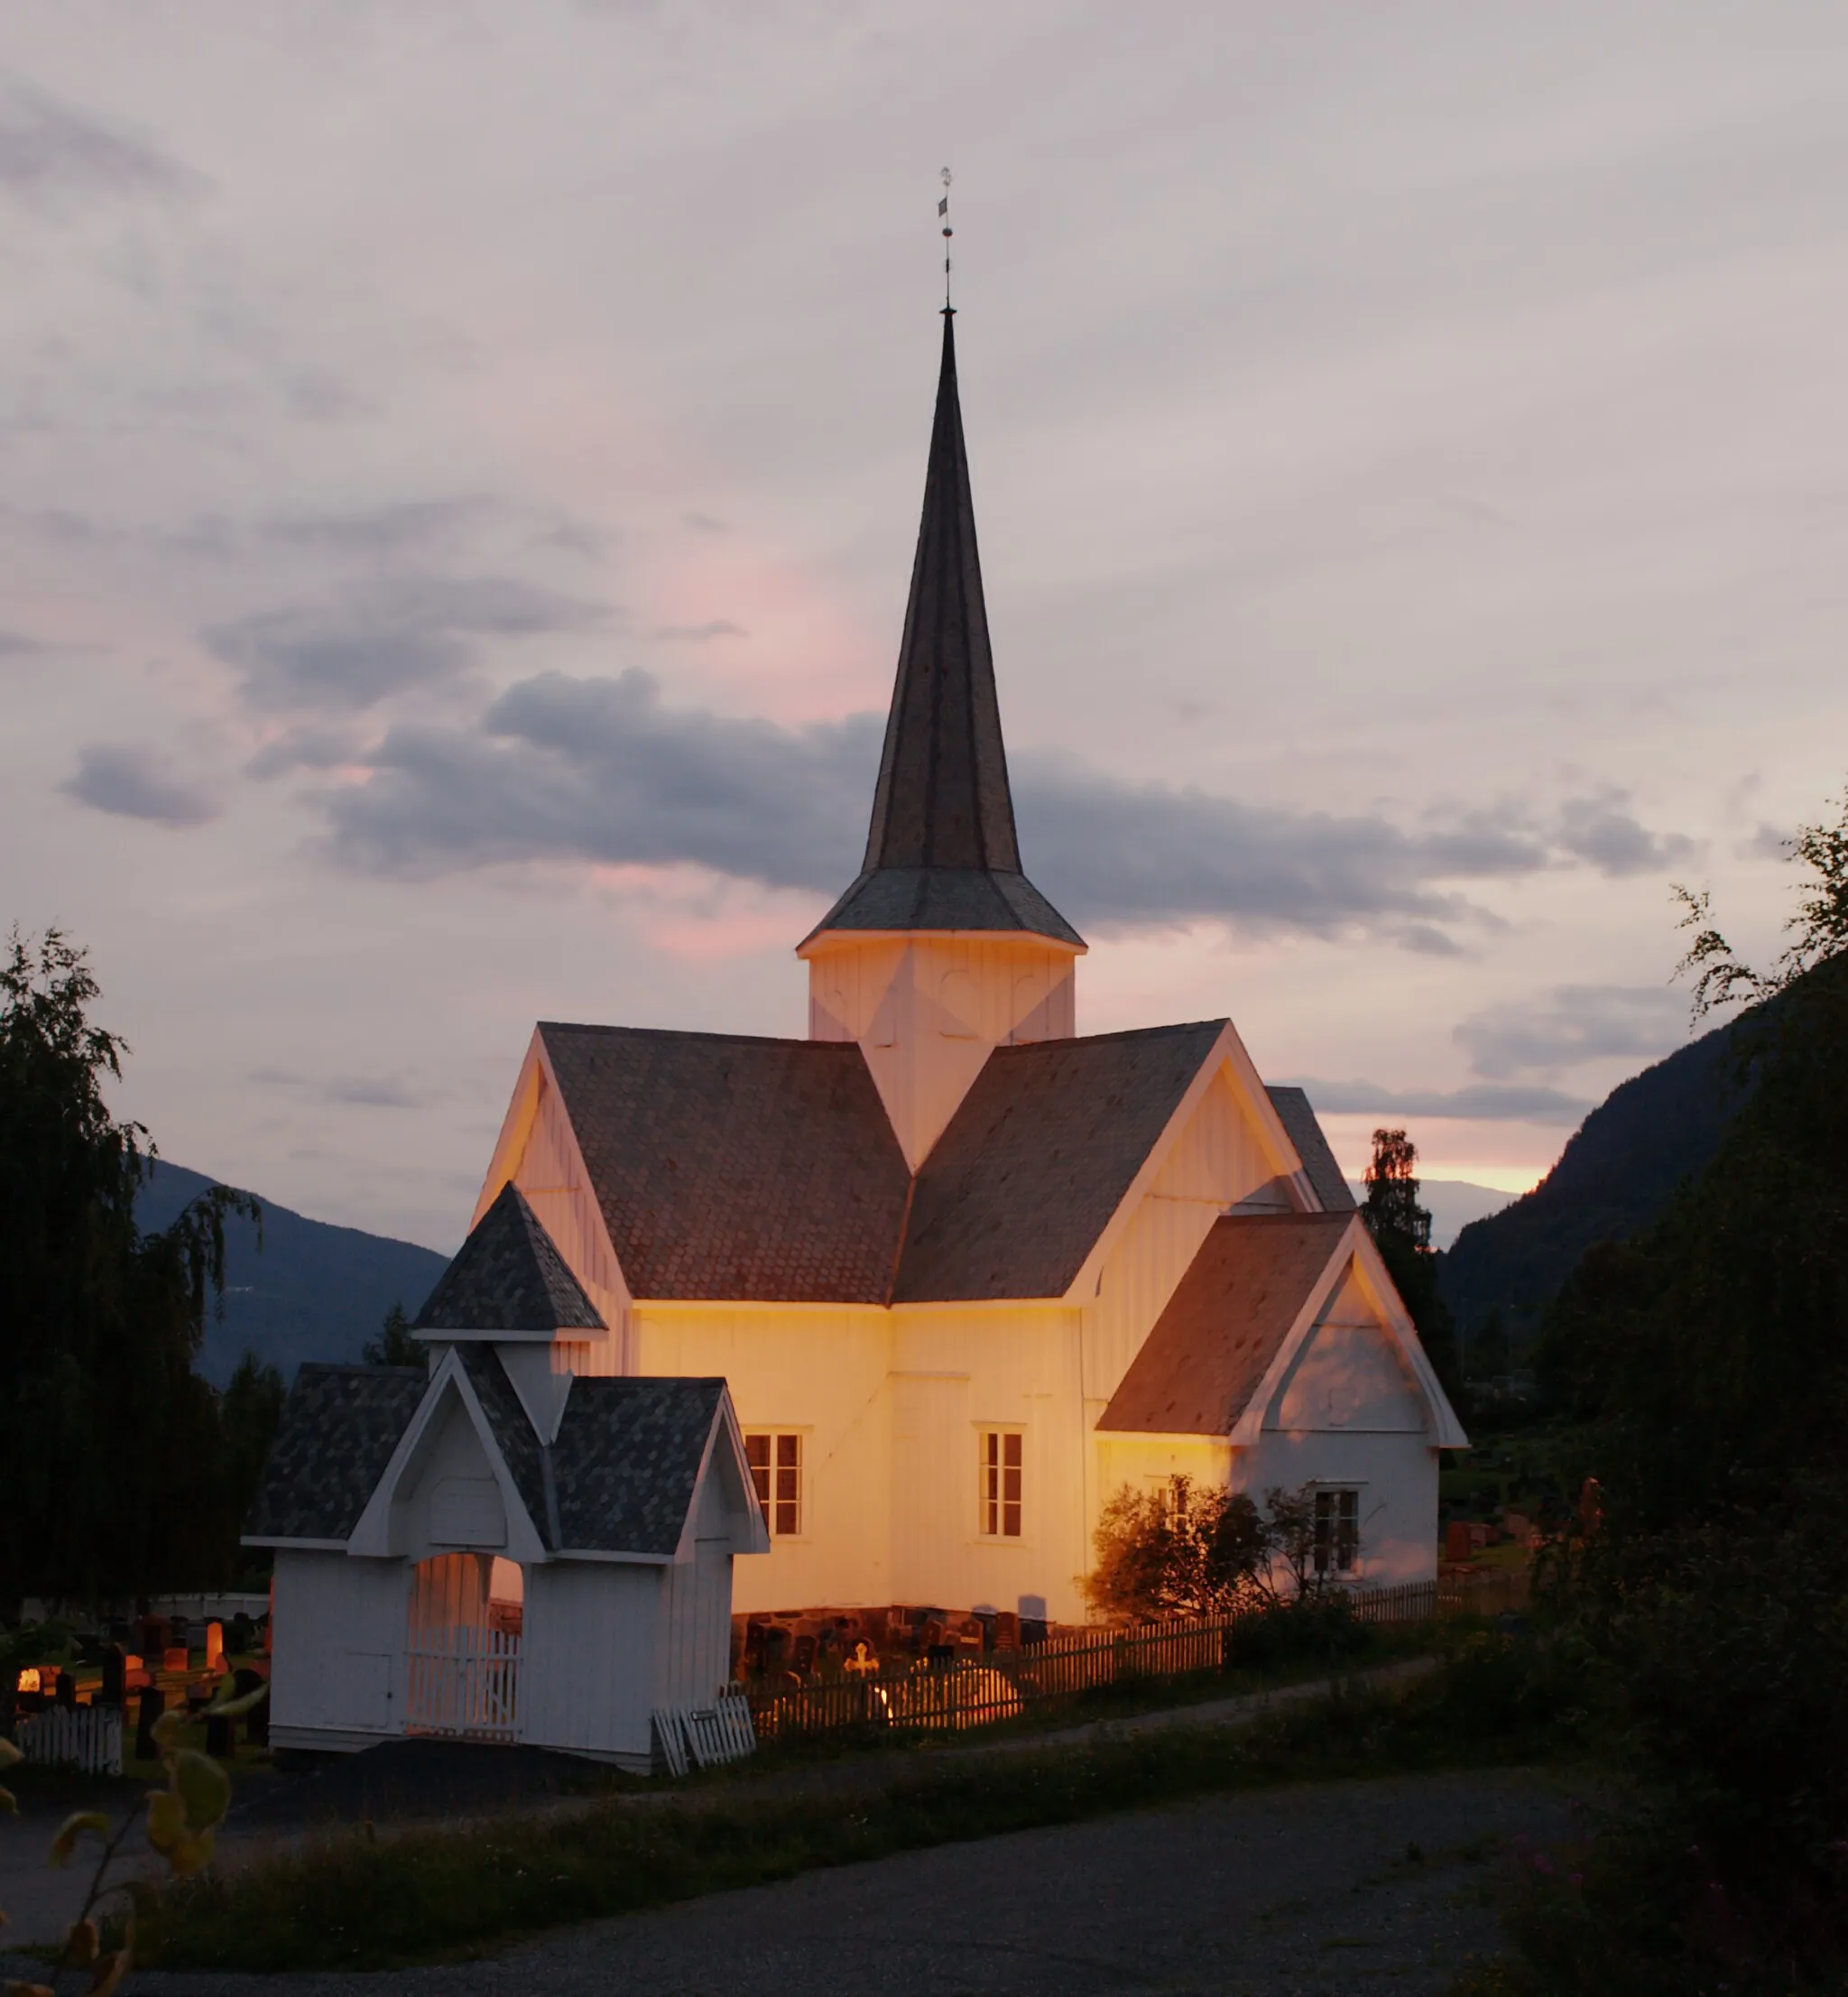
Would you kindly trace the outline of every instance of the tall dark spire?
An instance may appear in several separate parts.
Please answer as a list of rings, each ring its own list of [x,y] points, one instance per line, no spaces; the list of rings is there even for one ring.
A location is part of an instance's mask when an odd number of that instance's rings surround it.
[[[1082,940],[1021,873],[989,639],[956,381],[953,312],[946,308],[941,365],[920,526],[896,676],[862,873],[816,930],[1015,930],[1045,936],[1082,948]]]

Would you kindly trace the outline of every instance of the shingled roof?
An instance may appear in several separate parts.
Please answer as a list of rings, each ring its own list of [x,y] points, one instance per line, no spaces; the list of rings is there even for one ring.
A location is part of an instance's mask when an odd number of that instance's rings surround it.
[[[419,1331],[479,1333],[509,1332],[547,1333],[572,1329],[602,1330],[607,1327],[524,1197],[509,1182],[482,1216],[438,1282],[411,1327]]]
[[[1060,1296],[1070,1286],[1222,1032],[1224,1022],[1208,1022],[994,1049],[919,1171],[892,1296],[894,1303]]]
[[[858,1045],[549,1023],[539,1029],[625,1280],[634,1296],[883,1303],[889,1289],[907,1202],[910,1174]]]
[[[679,1544],[725,1383],[723,1379],[583,1377],[574,1380],[552,1451],[557,1493],[560,1548],[569,1551],[618,1551],[670,1556]]]
[[[1286,1085],[1266,1085],[1268,1095],[1303,1164],[1304,1170],[1325,1210],[1332,1212],[1354,1211],[1356,1203],[1304,1089]]]
[[[283,1410],[282,1423],[245,1527],[246,1536],[255,1539],[343,1541],[350,1535],[428,1389],[428,1375],[424,1368],[383,1368],[302,1364]]]
[[[1232,1215],[1216,1220],[1097,1424],[1101,1430],[1225,1436],[1237,1421],[1330,1262],[1354,1216],[1350,1212],[1310,1215]]]
[[[543,1023],[540,1031],[626,1282],[635,1297],[878,1304],[1064,1295],[1223,1031],[1217,1021],[995,1049],[912,1183],[858,1045]]]
[[[953,312],[946,309],[938,387],[913,574],[862,872],[812,934],[834,930],[1002,930],[1040,934],[1082,949],[1082,938],[1021,873],[990,645],[956,370]]]

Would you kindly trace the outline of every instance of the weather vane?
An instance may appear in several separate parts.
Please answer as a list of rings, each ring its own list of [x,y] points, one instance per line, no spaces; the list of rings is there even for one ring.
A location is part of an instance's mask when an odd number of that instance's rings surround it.
[[[947,166],[941,170],[940,180],[945,191],[938,203],[938,211],[942,226],[942,235],[945,240],[946,311],[951,310],[950,285],[951,264],[949,245],[953,232],[948,220],[949,193],[952,179],[951,170]]]

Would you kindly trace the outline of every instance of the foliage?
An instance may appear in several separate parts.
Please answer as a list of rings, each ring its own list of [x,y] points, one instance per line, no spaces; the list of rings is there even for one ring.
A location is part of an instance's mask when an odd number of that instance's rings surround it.
[[[116,1823],[104,1810],[83,1809],[68,1816],[51,1840],[48,1863],[58,1869],[69,1865],[83,1838],[94,1839],[102,1846],[83,1901],[51,1968],[52,1984],[10,1982],[5,1997],[57,1997],[56,1984],[67,1970],[87,1978],[88,1997],[112,1997],[133,1965],[135,1914],[131,1911],[107,1949],[95,1912],[105,1898],[126,1894],[140,1910],[155,1902],[155,1890],[144,1878],[107,1882],[109,1870],[144,1810],[147,1844],[175,1881],[194,1878],[211,1858],[217,1827],[229,1808],[230,1780],[217,1760],[180,1744],[189,1717],[176,1708],[162,1715],[152,1728],[167,1785],[146,1792]],[[268,1697],[268,1686],[235,1697],[227,1678],[204,1715],[234,1719]],[[0,1770],[23,1758],[12,1743],[0,1737]],[[12,1811],[17,1807],[10,1793],[0,1789],[0,1810]]]
[[[1178,1475],[1159,1488],[1141,1490],[1125,1484],[1105,1502],[1094,1539],[1096,1560],[1085,1586],[1090,1606],[1105,1618],[1132,1621],[1223,1614],[1280,1604],[1316,1589],[1314,1493],[1309,1490],[1270,1489],[1261,1513],[1248,1494],[1197,1485]]]
[[[1361,1214],[1447,1395],[1460,1401],[1463,1386],[1451,1315],[1437,1289],[1438,1262],[1430,1244],[1431,1214],[1419,1204],[1420,1182],[1416,1175],[1417,1150],[1403,1129],[1377,1128],[1372,1134],[1373,1154],[1363,1179],[1367,1192]]]
[[[1839,825],[1801,834],[1792,854],[1807,869],[1792,943],[1769,975],[1741,966],[1709,922],[1687,955],[1698,1009],[1742,994],[1755,1003],[1733,1033],[1736,1059],[1755,1078],[1749,1097],[1706,1168],[1645,1234],[1588,1254],[1548,1318],[1541,1358],[1562,1399],[1587,1423],[1588,1460],[1600,1480],[1597,1530],[1563,1559],[1556,1585],[1649,1802],[1604,1826],[1585,1856],[1576,1898],[1529,1881],[1515,1916],[1527,1958],[1510,1987],[1561,1992],[1791,1991],[1839,1987],[1848,1969],[1848,1470],[1840,1442],[1848,1413],[1848,802]],[[1707,922],[1705,899],[1684,894],[1691,920]],[[1647,1891],[1659,1917],[1640,1918],[1634,1896]]]
[[[385,1315],[379,1336],[366,1343],[362,1351],[363,1363],[368,1365],[424,1368],[428,1363],[428,1348],[412,1333],[402,1301],[394,1301]]]
[[[154,1151],[143,1126],[112,1115],[104,1091],[120,1077],[126,1043],[89,1017],[99,990],[82,951],[55,929],[31,944],[15,930],[0,962],[0,1460],[6,1467],[6,1503],[0,1511],[0,1596],[83,1597],[219,1580],[234,1571],[258,1416],[269,1384],[248,1382],[227,1410],[191,1368],[210,1301],[223,1295],[226,1216],[260,1217],[249,1195],[215,1187],[157,1234],[137,1232],[133,1204]]]

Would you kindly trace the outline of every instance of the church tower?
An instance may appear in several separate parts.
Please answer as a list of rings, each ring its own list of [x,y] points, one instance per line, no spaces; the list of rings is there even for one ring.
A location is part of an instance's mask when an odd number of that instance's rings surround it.
[[[917,552],[863,870],[797,952],[810,966],[810,1040],[859,1042],[909,1166],[918,1169],[995,1046],[1075,1034],[1075,964],[1085,942],[1021,873],[991,654],[956,374],[953,312],[946,308],[940,374]]]

